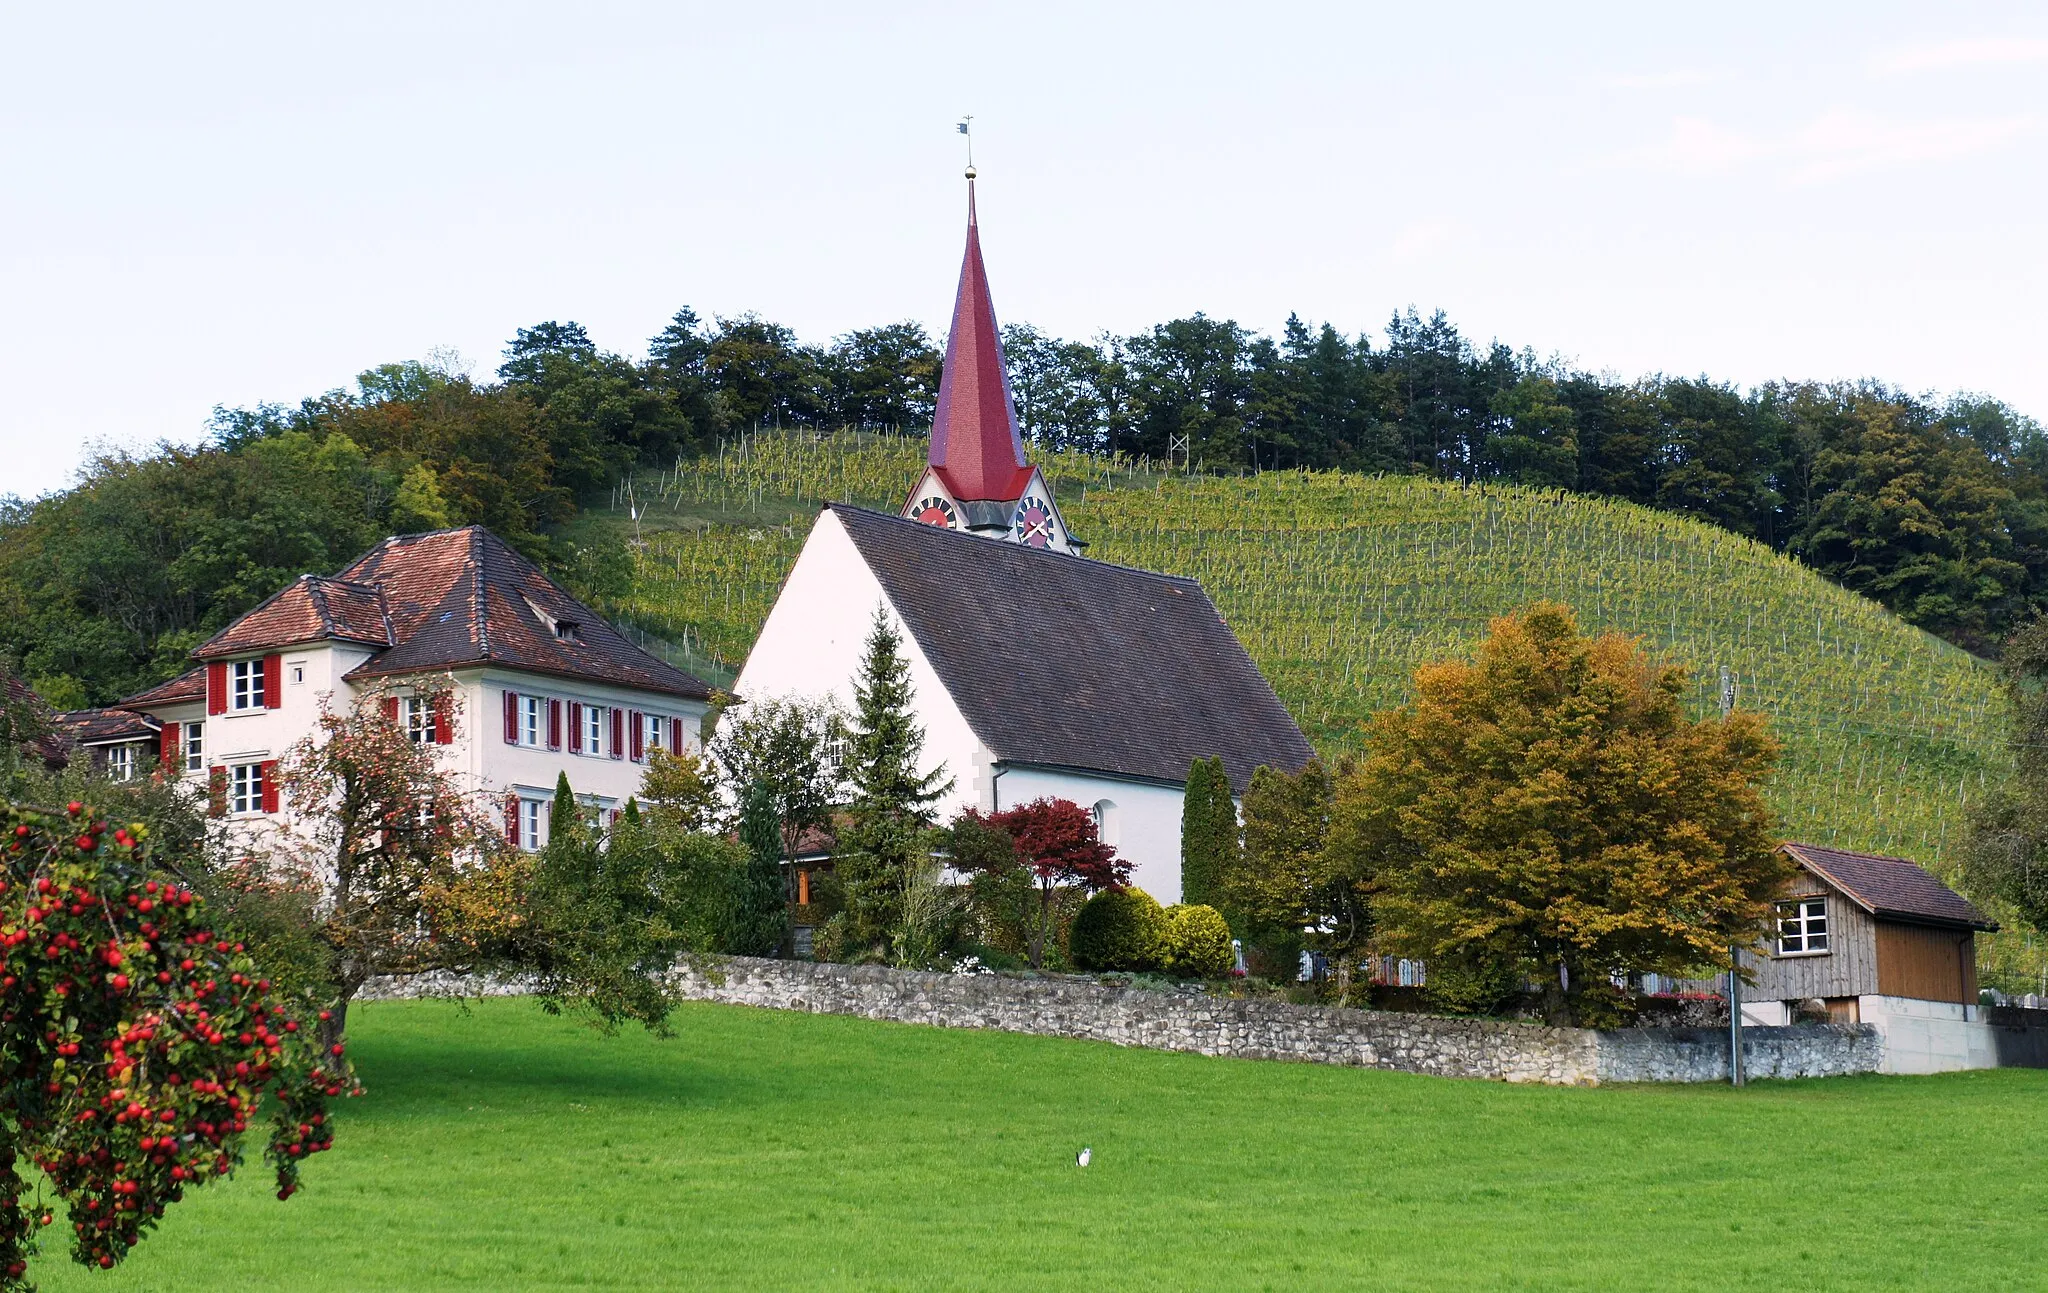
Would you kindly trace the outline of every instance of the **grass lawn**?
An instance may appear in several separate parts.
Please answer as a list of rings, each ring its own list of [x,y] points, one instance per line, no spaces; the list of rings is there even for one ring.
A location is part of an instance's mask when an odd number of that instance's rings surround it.
[[[257,1167],[178,1206],[121,1270],[88,1273],[47,1252],[34,1272],[47,1289],[994,1288],[1776,1289],[2041,1287],[2048,1278],[2048,1071],[2007,1071],[1915,1079],[1864,1078],[1750,1087],[1547,1089],[1125,1050],[1107,1045],[700,1005],[683,1008],[674,1040],[599,1036],[520,1001],[491,1001],[466,1014],[445,1003],[371,1004],[352,1016],[355,1055],[370,1095],[343,1105],[335,1149],[308,1167],[306,1192],[280,1205]],[[1083,1143],[1095,1148],[1089,1169],[1072,1162]]]

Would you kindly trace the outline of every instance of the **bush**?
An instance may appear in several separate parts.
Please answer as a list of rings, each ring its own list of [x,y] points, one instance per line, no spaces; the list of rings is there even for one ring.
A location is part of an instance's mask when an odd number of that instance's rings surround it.
[[[1438,957],[1427,962],[1427,983],[1423,993],[1434,1008],[1453,1014],[1492,1014],[1506,1000],[1521,990],[1523,979],[1517,967],[1483,959]]]
[[[1074,918],[1069,938],[1070,953],[1077,967],[1092,970],[1146,971],[1158,967],[1165,933],[1165,915],[1159,904],[1141,889],[1129,888],[1105,890],[1091,897]]]
[[[1164,912],[1165,924],[1161,955],[1162,968],[1168,973],[1185,978],[1214,978],[1229,974],[1235,963],[1230,929],[1221,914],[1208,905],[1192,904],[1169,907]]]

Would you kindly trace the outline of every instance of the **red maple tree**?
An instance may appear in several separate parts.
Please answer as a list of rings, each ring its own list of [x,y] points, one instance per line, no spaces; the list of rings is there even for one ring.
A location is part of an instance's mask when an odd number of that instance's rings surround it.
[[[1129,863],[1117,856],[1114,848],[1101,842],[1093,813],[1073,801],[1047,796],[994,814],[968,809],[957,818],[1006,835],[1012,848],[1007,858],[1001,851],[955,861],[961,869],[999,873],[1010,868],[1023,868],[1032,875],[1035,901],[1029,914],[1028,953],[1032,966],[1042,967],[1046,943],[1057,925],[1065,902],[1104,889],[1123,888],[1129,880]]]

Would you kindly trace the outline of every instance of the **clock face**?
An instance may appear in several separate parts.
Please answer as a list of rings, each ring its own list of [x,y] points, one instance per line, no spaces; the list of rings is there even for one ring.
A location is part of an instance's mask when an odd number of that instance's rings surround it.
[[[1013,524],[1014,536],[1018,542],[1037,548],[1046,548],[1053,542],[1055,531],[1052,510],[1047,502],[1035,496],[1028,496],[1019,503]]]
[[[919,522],[944,528],[957,528],[958,520],[956,509],[951,502],[941,496],[931,496],[917,502],[911,510],[911,518]]]

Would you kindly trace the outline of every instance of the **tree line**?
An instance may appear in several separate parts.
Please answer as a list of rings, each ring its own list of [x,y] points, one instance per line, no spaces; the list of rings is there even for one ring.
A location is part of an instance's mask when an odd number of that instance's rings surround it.
[[[1878,383],[1771,383],[1747,391],[1702,377],[1622,380],[1465,337],[1442,315],[1396,314],[1380,338],[1289,320],[1278,339],[1200,313],[1132,335],[1065,341],[1024,324],[1004,329],[1020,423],[1035,445],[1171,461],[1209,472],[1336,468],[1595,493],[1697,517],[1766,543],[1927,629],[1985,655],[2048,602],[2048,446],[2037,423],[1991,398],[1914,396]],[[92,457],[72,490],[34,500],[0,500],[0,650],[60,705],[102,703],[174,674],[195,645],[304,570],[333,570],[386,534],[475,521],[572,579],[585,555],[558,535],[580,504],[634,467],[667,464],[757,427],[878,427],[919,434],[930,427],[943,355],[916,322],[856,330],[818,346],[755,314],[707,320],[686,307],[649,344],[644,360],[600,349],[578,323],[549,321],[518,330],[491,379],[428,360],[384,365],[299,404],[217,410],[207,444]]]

